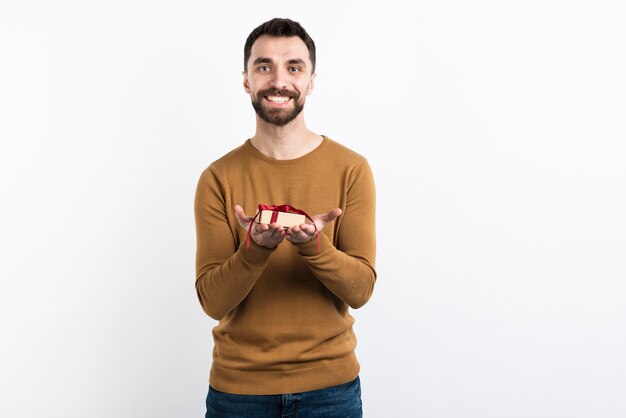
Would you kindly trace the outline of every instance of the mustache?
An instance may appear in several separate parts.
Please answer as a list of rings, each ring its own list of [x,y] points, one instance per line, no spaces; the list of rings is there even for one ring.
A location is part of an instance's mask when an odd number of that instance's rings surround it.
[[[258,97],[260,98],[266,96],[283,96],[297,99],[300,95],[298,92],[286,89],[276,89],[268,88],[270,89],[265,89],[258,92]]]

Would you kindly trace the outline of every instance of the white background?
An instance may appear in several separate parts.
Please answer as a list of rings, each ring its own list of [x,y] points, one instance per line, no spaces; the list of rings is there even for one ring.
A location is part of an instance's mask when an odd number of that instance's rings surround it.
[[[620,1],[351,1],[305,2],[241,1],[222,4],[206,1],[15,1],[0,2],[0,180],[1,184],[0,417],[44,417],[187,418],[203,416],[214,322],[203,313],[195,296],[193,198],[198,175],[212,161],[243,142],[254,132],[254,114],[241,82],[243,43],[253,27],[275,16],[300,20],[318,44],[317,87],[306,106],[308,126],[367,156],[375,173],[378,196],[378,281],[372,301],[355,313],[365,412],[368,417],[484,418],[521,417],[626,417],[626,220],[626,98],[625,10]]]

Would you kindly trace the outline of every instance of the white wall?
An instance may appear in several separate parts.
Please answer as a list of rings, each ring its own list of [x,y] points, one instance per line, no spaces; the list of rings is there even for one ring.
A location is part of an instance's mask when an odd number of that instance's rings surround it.
[[[378,194],[379,281],[371,303],[355,312],[367,417],[568,417],[626,417],[623,395],[626,391],[626,282],[626,154],[625,9],[619,1],[399,1],[232,2],[218,6],[206,1],[4,2],[0,4],[0,180],[1,184],[0,415],[4,417],[203,417],[214,322],[202,313],[193,288],[195,237],[192,205],[197,177],[209,163],[245,140],[254,131],[254,114],[241,86],[242,48],[250,29],[277,15],[301,21],[318,45],[318,79],[306,110],[308,125],[367,156],[375,172]]]

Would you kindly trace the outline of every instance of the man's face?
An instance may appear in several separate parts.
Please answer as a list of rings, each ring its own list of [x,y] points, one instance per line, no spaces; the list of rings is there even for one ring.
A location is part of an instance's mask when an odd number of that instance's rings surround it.
[[[247,71],[244,72],[244,89],[251,97],[252,105],[261,119],[268,123],[279,126],[283,126],[295,119],[303,109],[306,96],[312,92],[315,75],[311,73],[312,67],[307,47],[299,37],[274,37],[263,35],[256,40],[252,46]]]

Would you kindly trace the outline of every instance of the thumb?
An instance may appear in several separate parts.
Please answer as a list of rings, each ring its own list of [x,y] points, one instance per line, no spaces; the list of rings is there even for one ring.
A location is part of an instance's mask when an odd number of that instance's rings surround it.
[[[332,222],[336,219],[342,214],[342,210],[339,208],[335,208],[320,217],[319,221],[321,221],[322,225],[322,226],[328,223]]]
[[[238,221],[242,227],[247,227],[250,222],[251,222],[253,218],[246,215],[242,207],[238,205],[235,205],[234,210],[235,208],[235,215]]]

